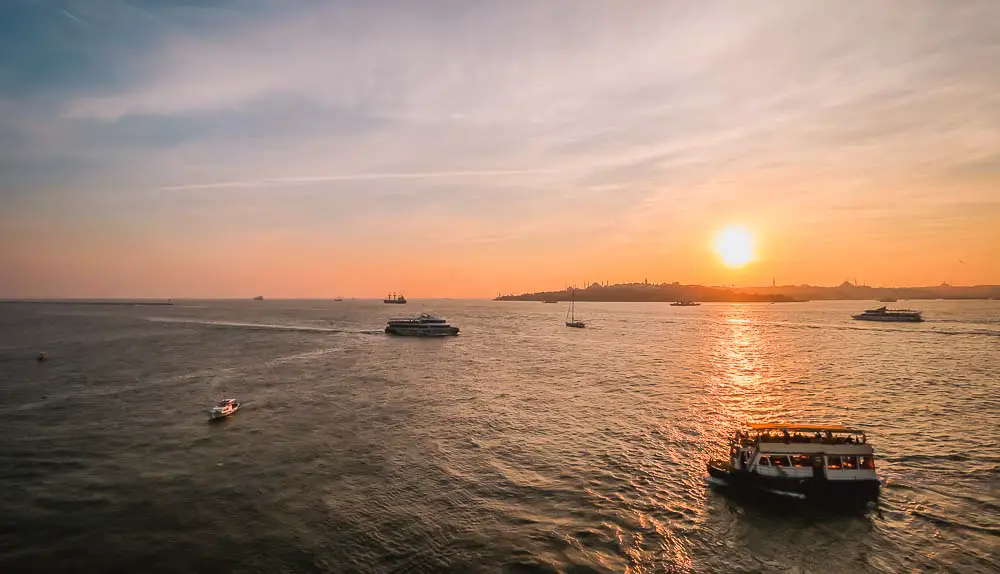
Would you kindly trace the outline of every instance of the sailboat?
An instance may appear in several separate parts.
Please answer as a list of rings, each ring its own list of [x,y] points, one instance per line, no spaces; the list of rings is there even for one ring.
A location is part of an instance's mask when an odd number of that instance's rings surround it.
[[[582,321],[576,320],[575,317],[575,289],[572,293],[571,305],[570,306],[567,313],[567,319],[565,323],[567,327],[580,328],[585,328],[586,324]]]

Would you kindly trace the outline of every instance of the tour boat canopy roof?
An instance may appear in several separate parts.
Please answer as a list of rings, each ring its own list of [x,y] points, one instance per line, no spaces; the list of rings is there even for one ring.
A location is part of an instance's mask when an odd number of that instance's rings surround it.
[[[863,433],[864,431],[858,429],[854,429],[841,425],[808,425],[781,423],[763,423],[759,424],[749,424],[750,428],[756,431],[777,430],[781,430],[793,432],[825,432],[858,433]]]

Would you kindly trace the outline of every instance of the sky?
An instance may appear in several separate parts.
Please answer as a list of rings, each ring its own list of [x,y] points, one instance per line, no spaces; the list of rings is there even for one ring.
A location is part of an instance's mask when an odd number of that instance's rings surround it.
[[[6,0],[0,4],[0,297],[369,297],[400,290],[410,297],[479,297],[552,289],[594,281],[676,281],[709,285],[836,284],[848,278],[872,285],[1000,284],[1000,3],[991,0],[809,1],[463,1],[125,0]],[[745,229],[754,237],[754,261],[740,268],[727,267],[712,247],[716,233],[732,225]]]

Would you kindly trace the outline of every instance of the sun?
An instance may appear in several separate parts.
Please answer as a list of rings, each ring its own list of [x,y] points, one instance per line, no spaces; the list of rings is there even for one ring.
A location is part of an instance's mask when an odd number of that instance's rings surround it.
[[[754,260],[754,242],[752,234],[745,228],[741,226],[730,226],[719,231],[715,237],[714,244],[715,250],[725,265],[734,268],[742,267]]]

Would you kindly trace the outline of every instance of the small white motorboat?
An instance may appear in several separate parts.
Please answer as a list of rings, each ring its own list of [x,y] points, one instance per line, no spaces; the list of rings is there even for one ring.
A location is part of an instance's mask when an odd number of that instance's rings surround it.
[[[239,409],[240,405],[239,401],[234,399],[223,399],[215,406],[210,410],[210,420],[215,420],[227,417],[235,413]]]

